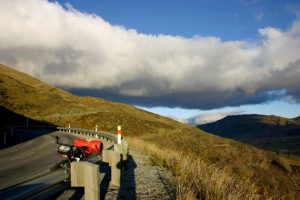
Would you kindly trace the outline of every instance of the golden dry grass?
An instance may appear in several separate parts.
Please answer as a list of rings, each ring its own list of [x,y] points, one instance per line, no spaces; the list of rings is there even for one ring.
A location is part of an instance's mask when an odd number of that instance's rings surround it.
[[[234,200],[243,199],[250,199],[254,200],[259,199],[297,199],[299,195],[299,172],[290,177],[294,181],[293,188],[290,188],[289,192],[283,193],[276,190],[268,191],[268,189],[262,189],[262,186],[258,184],[249,178],[242,180],[234,173],[228,167],[220,168],[213,164],[208,164],[199,157],[178,151],[171,150],[167,148],[162,148],[155,144],[147,142],[146,144],[142,139],[135,138],[127,138],[129,144],[144,150],[148,154],[152,156],[157,163],[173,171],[177,178],[177,199],[202,199],[213,200],[230,199]]]

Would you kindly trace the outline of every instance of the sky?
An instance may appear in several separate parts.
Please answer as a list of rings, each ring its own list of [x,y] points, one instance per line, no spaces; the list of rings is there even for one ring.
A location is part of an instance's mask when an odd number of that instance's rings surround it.
[[[131,104],[145,110],[174,118],[191,124],[210,122],[228,115],[252,113],[295,117],[300,115],[300,0],[201,0],[179,1],[173,0],[153,1],[141,0],[137,1],[71,0],[50,1],[42,0],[0,0],[0,62],[16,69],[27,73],[48,83],[80,95],[88,95]]]

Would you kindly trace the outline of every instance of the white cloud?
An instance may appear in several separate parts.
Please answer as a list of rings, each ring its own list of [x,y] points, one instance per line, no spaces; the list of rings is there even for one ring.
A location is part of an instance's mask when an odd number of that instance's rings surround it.
[[[172,116],[165,116],[171,119],[175,120],[184,124],[189,124],[189,123],[188,119],[181,118]]]
[[[270,91],[284,90],[286,95],[299,102],[300,68],[300,21],[296,20],[288,30],[281,30],[270,27],[259,30],[263,40],[253,43],[242,41],[236,41],[222,42],[219,38],[196,36],[192,38],[164,35],[148,35],[120,26],[111,25],[98,16],[76,11],[70,4],[67,11],[57,3],[51,3],[44,0],[2,0],[0,8],[0,62],[8,65],[37,77],[51,84],[68,88],[77,88],[98,90],[103,94],[108,91],[112,96],[128,98],[138,102],[142,105],[153,105],[176,106],[205,109],[225,106],[264,102],[276,97],[276,95],[270,96]]]
[[[201,114],[187,119],[187,123],[189,124],[196,125],[204,124],[214,122],[221,119],[225,118],[227,116],[235,115],[239,115],[243,113],[244,112],[209,112],[207,113]]]

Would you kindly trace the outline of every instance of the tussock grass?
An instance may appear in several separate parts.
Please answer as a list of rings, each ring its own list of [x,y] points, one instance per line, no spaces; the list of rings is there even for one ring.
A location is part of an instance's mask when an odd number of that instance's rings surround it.
[[[268,192],[261,192],[261,186],[256,184],[249,178],[242,180],[234,173],[228,167],[220,168],[213,164],[209,164],[201,159],[202,158],[183,152],[171,150],[167,147],[163,148],[159,147],[157,144],[146,142],[141,139],[131,137],[127,139],[130,144],[145,151],[145,152],[153,157],[153,160],[156,160],[158,164],[170,169],[177,177],[177,189],[176,193],[177,199],[197,199],[218,200],[229,199],[233,200],[242,199],[250,199],[254,200],[265,199],[296,199],[299,194],[296,190],[291,189],[291,193],[281,194],[276,190]],[[298,187],[299,174],[295,174],[291,178],[294,180],[295,188]]]

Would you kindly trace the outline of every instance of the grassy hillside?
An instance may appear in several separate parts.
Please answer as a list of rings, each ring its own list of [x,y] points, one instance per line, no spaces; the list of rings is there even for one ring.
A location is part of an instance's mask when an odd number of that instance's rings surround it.
[[[215,122],[210,123],[196,126],[203,130],[225,137],[241,139],[258,138],[283,137],[290,136],[300,136],[300,123],[295,120],[276,116],[256,115],[235,115],[233,116],[228,116],[222,119]]]
[[[255,146],[277,152],[300,155],[300,125],[299,118],[290,119],[276,116],[256,115],[237,115],[233,116],[229,116],[215,122],[196,126],[201,129],[214,134],[224,137],[236,139]]]
[[[39,121],[43,120],[59,126],[65,126],[70,122],[72,127],[77,127],[93,129],[96,124],[104,131],[116,132],[117,125],[121,125],[125,136],[131,144],[143,149],[152,156],[156,163],[171,169],[177,177],[177,199],[265,199],[269,198],[278,199],[296,199],[300,194],[300,174],[299,169],[300,161],[298,157],[285,158],[274,153],[267,152],[235,141],[208,134],[194,127],[182,124],[173,120],[140,110],[132,106],[90,97],[79,97],[46,84],[25,74],[16,71],[0,64],[0,106],[19,114]]]

